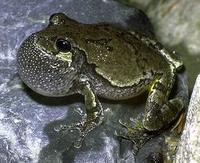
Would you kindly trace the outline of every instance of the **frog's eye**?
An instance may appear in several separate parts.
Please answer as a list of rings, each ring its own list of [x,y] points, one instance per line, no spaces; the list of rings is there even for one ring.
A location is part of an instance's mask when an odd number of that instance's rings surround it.
[[[64,39],[58,39],[56,42],[56,46],[59,51],[63,52],[67,52],[71,50],[71,46],[70,42]]]

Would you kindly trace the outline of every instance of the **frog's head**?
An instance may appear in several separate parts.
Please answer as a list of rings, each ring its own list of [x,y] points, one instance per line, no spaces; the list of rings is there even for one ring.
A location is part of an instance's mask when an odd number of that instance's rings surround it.
[[[30,88],[39,93],[44,95],[51,96],[63,96],[68,94],[69,90],[78,76],[83,62],[83,58],[81,58],[80,52],[73,45],[73,44],[66,36],[65,30],[62,26],[64,14],[56,14],[50,17],[50,22],[47,28],[35,33],[30,36],[23,42],[18,51],[17,56],[18,68],[19,74],[21,78]]]

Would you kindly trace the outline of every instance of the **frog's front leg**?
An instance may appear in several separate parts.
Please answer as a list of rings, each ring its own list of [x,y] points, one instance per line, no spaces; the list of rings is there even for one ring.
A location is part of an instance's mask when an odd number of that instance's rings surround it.
[[[101,123],[103,118],[103,110],[101,105],[92,87],[87,78],[87,77],[81,77],[79,83],[80,84],[78,84],[80,88],[79,93],[83,95],[85,99],[86,115],[86,116],[82,122],[80,124],[79,122],[78,128],[80,132],[80,135],[78,139],[74,144],[74,147],[79,148],[80,148],[83,140],[87,135],[90,131],[91,131]]]
[[[166,72],[161,75],[154,81],[150,88],[150,89],[145,108],[145,115],[143,121],[143,125],[147,130],[152,131],[158,130],[166,126],[178,117],[184,106],[184,99],[178,96],[173,99],[168,99],[175,80],[175,74],[174,69],[172,69],[166,73]]]

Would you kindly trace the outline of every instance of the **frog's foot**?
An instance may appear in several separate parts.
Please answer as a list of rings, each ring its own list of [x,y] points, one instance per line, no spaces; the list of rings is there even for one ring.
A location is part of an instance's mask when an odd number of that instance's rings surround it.
[[[89,133],[98,126],[102,123],[103,117],[103,113],[99,113],[99,115],[95,115],[95,117],[91,116],[93,117],[88,116],[86,120],[87,121],[84,121],[78,124],[78,126],[74,127],[79,130],[80,134],[78,138],[74,143],[74,147],[76,148],[80,148],[84,139],[88,134]]]
[[[166,127],[172,122],[177,119],[184,107],[184,102],[181,100],[183,99],[175,98],[170,100],[161,107],[159,105],[155,103],[152,106],[151,104],[151,108],[148,112],[147,111],[143,120],[143,124],[144,128],[148,130],[149,131],[155,131],[160,129],[164,127]]]
[[[77,131],[79,132],[77,137],[75,141],[73,142],[73,146],[76,148],[80,148],[85,137],[94,129],[99,125],[102,123],[103,118],[103,114],[101,112],[99,115],[95,115],[95,117],[90,115],[86,116],[88,117],[83,120],[83,121],[69,125],[64,125],[60,126],[57,130],[60,132],[68,132],[73,133],[71,132]]]
[[[129,124],[125,123],[120,120],[119,121],[120,125],[126,129],[125,131],[120,131],[120,133],[116,133],[116,136],[121,137],[119,138],[130,140],[133,144],[133,152],[135,153],[139,152],[137,151],[142,148],[144,144],[150,140],[151,138],[155,136],[155,134],[147,132],[147,131],[142,125],[142,121],[140,120],[137,121],[135,125],[135,127],[133,127]]]

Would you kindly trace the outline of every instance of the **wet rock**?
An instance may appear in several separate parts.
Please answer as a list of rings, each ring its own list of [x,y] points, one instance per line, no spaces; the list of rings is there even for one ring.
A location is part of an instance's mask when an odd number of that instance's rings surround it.
[[[200,74],[197,78],[193,91],[190,101],[190,102],[186,119],[185,127],[184,128],[178,148],[175,161],[177,163],[184,163],[191,162],[198,163],[200,159],[200,90]]]

